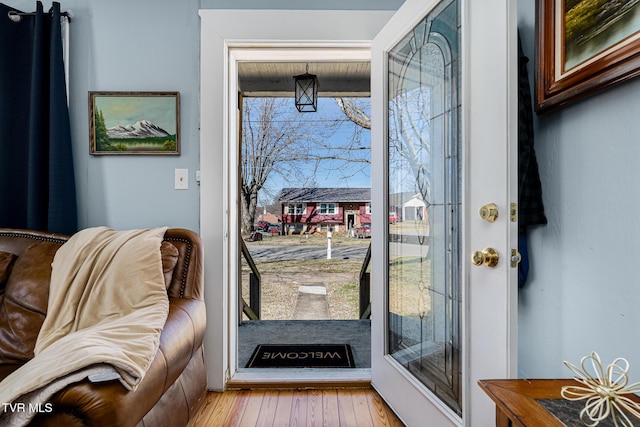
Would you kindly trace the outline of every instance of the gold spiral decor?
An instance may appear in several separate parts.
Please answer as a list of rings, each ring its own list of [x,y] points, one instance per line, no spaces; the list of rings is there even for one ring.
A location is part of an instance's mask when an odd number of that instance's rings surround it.
[[[564,364],[576,375],[574,379],[579,382],[582,386],[564,386],[561,391],[562,398],[572,401],[586,400],[585,406],[580,413],[580,420],[586,427],[594,427],[609,417],[611,417],[616,427],[633,427],[634,425],[629,418],[628,414],[640,420],[640,405],[624,395],[640,392],[640,382],[628,385],[629,362],[623,358],[616,358],[605,370],[598,353],[593,352],[588,356],[581,358],[580,368],[564,360]]]

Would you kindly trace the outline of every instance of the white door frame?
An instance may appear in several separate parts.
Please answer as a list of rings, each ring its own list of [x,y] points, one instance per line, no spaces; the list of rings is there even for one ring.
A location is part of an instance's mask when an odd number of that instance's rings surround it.
[[[333,47],[324,44],[299,42],[292,45],[288,43],[278,43],[236,42],[228,44],[229,62],[228,111],[238,111],[237,98],[238,88],[237,79],[239,62],[313,62],[370,61],[370,43],[341,43]],[[232,351],[229,355],[229,370],[234,386],[259,383],[271,383],[295,382],[316,383],[331,382],[336,380],[357,382],[370,381],[370,369],[304,369],[281,369],[271,370],[267,369],[238,372],[237,357],[233,357],[238,350],[237,322],[229,322],[229,347]],[[237,284],[240,279],[239,262],[229,258],[229,302],[229,319],[240,319],[239,304],[233,302],[239,301],[238,288]],[[239,254],[238,235],[232,230],[238,230],[237,215],[230,215],[229,246],[229,254]],[[239,188],[238,175],[230,173],[227,178],[230,197]],[[229,153],[229,165],[239,165],[238,149],[231,149]],[[228,116],[230,129],[238,129],[239,125],[237,115]],[[235,143],[231,147],[236,148],[237,131],[233,138],[230,134],[229,141]],[[229,211],[237,211],[239,205]]]
[[[200,184],[200,232],[205,250],[204,265],[205,301],[207,305],[207,330],[205,334],[205,349],[209,390],[223,391],[227,381],[237,368],[236,347],[236,312],[237,242],[233,230],[237,230],[237,219],[233,212],[239,205],[234,167],[237,157],[234,151],[237,138],[234,95],[230,85],[235,83],[235,59],[231,57],[233,48],[275,46],[297,48],[306,52],[318,48],[362,49],[367,46],[392,15],[393,11],[348,11],[238,10],[200,10],[201,23],[200,154],[201,179]],[[234,50],[233,55],[242,55],[243,50]]]

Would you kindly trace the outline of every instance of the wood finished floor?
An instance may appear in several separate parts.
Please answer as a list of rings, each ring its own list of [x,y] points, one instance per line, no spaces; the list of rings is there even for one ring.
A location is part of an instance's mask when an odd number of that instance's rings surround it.
[[[219,427],[246,426],[267,427],[278,426],[333,427],[376,427],[380,426],[401,427],[402,423],[377,393],[372,388],[333,388],[327,389],[283,390],[266,389],[225,391],[224,393],[209,392],[201,408],[187,427]]]

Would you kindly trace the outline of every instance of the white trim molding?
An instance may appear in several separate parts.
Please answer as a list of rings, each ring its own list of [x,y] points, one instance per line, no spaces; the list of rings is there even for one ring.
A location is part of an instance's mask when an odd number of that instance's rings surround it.
[[[284,61],[296,58],[300,60],[332,60],[364,58],[369,61],[371,40],[395,12],[391,11],[337,10],[203,10],[198,11],[201,18],[200,166],[201,176],[200,230],[205,250],[204,270],[205,296],[208,317],[205,345],[209,389],[221,391],[237,369],[237,306],[235,293],[237,276],[237,216],[238,202],[237,185],[236,118],[237,97],[229,94],[237,93],[236,62],[242,60]]]

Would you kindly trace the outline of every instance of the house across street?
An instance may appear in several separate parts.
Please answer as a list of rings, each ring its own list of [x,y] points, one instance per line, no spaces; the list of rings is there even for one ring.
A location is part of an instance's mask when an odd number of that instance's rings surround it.
[[[317,231],[327,231],[347,233],[363,224],[371,222],[371,188],[283,188],[276,198],[281,207],[282,233],[291,234],[313,233]]]

